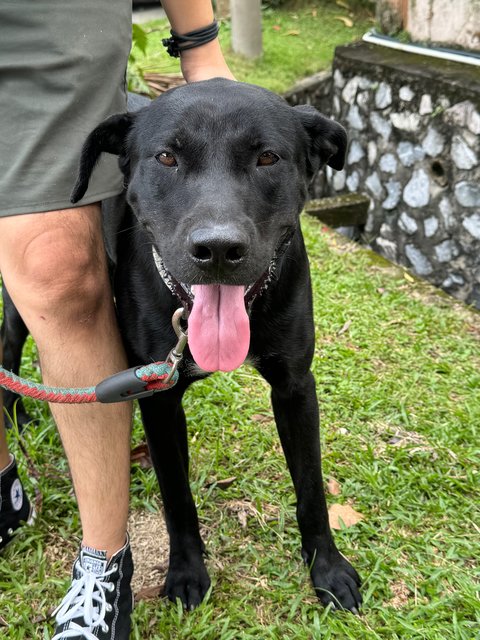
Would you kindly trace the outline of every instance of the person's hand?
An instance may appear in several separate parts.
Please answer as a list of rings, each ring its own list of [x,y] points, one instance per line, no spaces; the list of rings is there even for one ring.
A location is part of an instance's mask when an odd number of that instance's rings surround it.
[[[182,53],[180,58],[182,73],[187,83],[204,80],[216,77],[221,77],[234,80],[235,79],[226,62],[217,39],[199,47],[187,50]]]

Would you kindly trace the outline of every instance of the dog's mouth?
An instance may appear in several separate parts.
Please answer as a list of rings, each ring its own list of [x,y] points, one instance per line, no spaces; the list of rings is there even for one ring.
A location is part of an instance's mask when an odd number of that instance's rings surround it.
[[[241,366],[247,357],[250,344],[250,326],[249,313],[254,300],[267,289],[274,276],[278,259],[286,249],[291,240],[292,232],[288,237],[283,239],[273,256],[266,270],[257,281],[248,285],[206,284],[190,285],[177,281],[167,268],[157,249],[152,244],[152,252],[156,267],[164,283],[180,301],[188,317],[188,342],[191,354],[197,365],[205,371],[231,371]]]
[[[167,287],[181,302],[188,316],[192,309],[195,296],[195,286],[230,286],[235,287],[235,285],[191,285],[180,282],[175,278],[167,268],[159,252],[152,243],[152,253],[156,267],[163,281]],[[253,302],[262,292],[266,290],[274,274],[276,263],[280,253],[277,249],[267,269],[258,280],[251,284],[247,285],[238,285],[243,291],[244,303],[248,313]],[[285,243],[285,248],[281,251],[285,250],[288,243]]]
[[[247,286],[243,285],[208,284],[189,285],[176,280],[166,267],[158,251],[152,245],[152,252],[157,269],[165,284],[180,301],[188,316],[188,339],[190,351],[197,365],[205,371],[231,371],[241,366],[247,357],[250,343],[250,331],[249,312],[254,299],[266,289],[274,274],[276,260],[272,260],[268,268],[256,282]]]

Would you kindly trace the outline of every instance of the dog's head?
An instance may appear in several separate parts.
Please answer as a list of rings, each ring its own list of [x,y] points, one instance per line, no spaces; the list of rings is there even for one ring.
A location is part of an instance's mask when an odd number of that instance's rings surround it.
[[[223,79],[216,79],[182,86],[167,92],[138,112],[113,116],[98,126],[89,136],[82,151],[78,181],[72,195],[72,202],[78,201],[86,191],[90,175],[102,152],[117,154],[127,185],[126,198],[139,222],[145,229],[171,278],[196,289],[194,309],[189,322],[189,331],[195,322],[195,308],[199,309],[204,298],[203,322],[207,307],[221,307],[218,297],[223,290],[226,307],[233,308],[244,303],[240,292],[260,281],[269,270],[272,260],[292,236],[305,201],[308,185],[317,171],[327,164],[336,169],[343,168],[346,145],[346,133],[338,123],[326,118],[310,106],[291,107],[276,94],[255,86]]]

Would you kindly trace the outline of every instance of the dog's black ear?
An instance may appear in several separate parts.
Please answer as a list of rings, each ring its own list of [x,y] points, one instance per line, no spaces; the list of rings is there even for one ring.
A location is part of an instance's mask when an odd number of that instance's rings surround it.
[[[71,195],[71,202],[76,203],[83,197],[88,187],[90,176],[101,154],[105,152],[116,155],[120,155],[122,153],[126,136],[130,128],[134,118],[133,114],[126,113],[111,116],[103,122],[90,133],[84,144],[82,149],[77,180]]]
[[[311,171],[313,175],[326,164],[337,170],[341,170],[344,165],[347,143],[347,135],[345,129],[338,123],[320,114],[313,106],[307,105],[300,105],[292,108],[294,108],[309,136],[310,140],[310,147],[308,151],[308,158]]]

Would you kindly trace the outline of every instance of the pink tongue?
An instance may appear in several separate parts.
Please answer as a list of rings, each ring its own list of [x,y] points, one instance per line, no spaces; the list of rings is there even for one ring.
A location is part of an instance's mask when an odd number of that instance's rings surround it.
[[[245,307],[243,286],[213,285],[196,285],[192,287],[194,294],[193,308],[190,314],[188,322],[188,341],[191,353],[198,366],[206,371],[230,371],[239,367],[244,361],[248,353],[250,338],[249,320]]]

